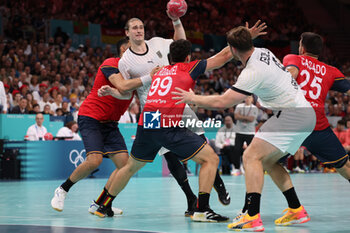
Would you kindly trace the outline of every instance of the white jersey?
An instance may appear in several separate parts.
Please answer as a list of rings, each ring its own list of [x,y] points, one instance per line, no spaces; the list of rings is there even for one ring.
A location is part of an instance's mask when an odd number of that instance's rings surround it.
[[[286,71],[284,67],[275,56],[272,52],[267,49],[255,48],[254,52],[248,60],[245,69],[241,72],[235,85],[233,85],[232,89],[243,94],[249,94],[253,93],[259,97],[259,102],[265,107],[274,110],[280,110],[286,108],[306,107],[310,107],[309,103],[305,99],[301,90],[298,85],[289,72]]]
[[[134,52],[129,48],[123,55],[119,62],[118,67],[120,72],[125,79],[139,78],[146,75],[150,74],[153,68],[157,66],[164,66],[169,65],[168,55],[170,44],[174,41],[171,39],[166,39],[158,37],[155,37],[147,41],[145,41],[147,50],[144,54],[138,54]],[[137,89],[137,92],[140,100],[141,110],[144,107],[150,87],[151,83],[147,84],[149,85],[142,86]]]

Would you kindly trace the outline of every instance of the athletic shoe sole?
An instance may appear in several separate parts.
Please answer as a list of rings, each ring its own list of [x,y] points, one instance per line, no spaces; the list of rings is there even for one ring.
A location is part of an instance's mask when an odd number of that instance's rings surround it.
[[[285,223],[277,223],[279,224],[274,223],[278,226],[286,226],[296,224],[300,224],[305,223],[309,221],[310,221],[310,216],[309,218],[308,216],[297,220],[290,221]]]

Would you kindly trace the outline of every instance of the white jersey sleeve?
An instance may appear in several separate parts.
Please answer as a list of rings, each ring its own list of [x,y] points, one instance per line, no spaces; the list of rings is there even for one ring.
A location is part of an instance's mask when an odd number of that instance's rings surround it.
[[[250,95],[256,91],[259,88],[260,84],[259,76],[257,76],[255,71],[247,69],[244,69],[239,76],[237,80],[236,84],[234,84],[232,88],[233,90],[241,93],[246,95]]]
[[[118,68],[120,72],[124,79],[130,79],[130,74],[128,73],[127,66],[125,63],[125,61],[120,60],[118,64]]]

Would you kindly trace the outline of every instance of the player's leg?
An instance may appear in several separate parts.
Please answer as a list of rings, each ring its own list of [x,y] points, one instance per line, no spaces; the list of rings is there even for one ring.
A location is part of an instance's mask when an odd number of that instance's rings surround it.
[[[102,203],[102,202],[105,198],[109,192],[107,191],[110,187],[112,182],[112,179],[116,174],[119,170],[121,168],[125,166],[129,158],[128,153],[124,152],[120,152],[122,153],[113,154],[109,154],[108,157],[112,160],[116,167],[116,168],[111,174],[106,184],[97,199],[92,201],[92,202],[89,207],[88,211],[92,214],[97,210]],[[107,216],[111,217],[115,215],[120,215],[124,212],[121,209],[113,207],[109,204],[107,212]]]
[[[54,197],[52,198],[51,203],[52,208],[58,211],[62,211],[64,207],[64,202],[67,194],[72,186],[80,180],[88,176],[93,171],[98,168],[102,161],[103,157],[103,136],[101,133],[98,121],[92,118],[88,117],[83,117],[79,116],[78,122],[83,141],[86,151],[86,160],[77,167],[68,178],[65,182],[60,185],[55,191]]]
[[[225,205],[229,205],[231,199],[229,194],[227,190],[226,189],[225,185],[219,173],[219,169],[217,169],[216,172],[214,183],[213,188],[214,186],[214,188],[218,194],[218,198],[221,204]],[[206,141],[206,138],[204,134],[200,134],[202,135],[199,135],[202,139]]]
[[[111,206],[113,201],[118,194],[123,190],[129,181],[132,176],[148,162],[152,162],[154,159],[161,146],[156,144],[158,143],[152,140],[152,132],[145,132],[142,126],[138,126],[136,137],[129,158],[126,165],[122,167],[119,171],[115,173],[110,182],[110,186],[107,190],[107,194],[97,211],[95,211],[95,215],[101,217],[105,217],[108,210],[108,206]]]
[[[112,182],[112,179],[121,168],[125,166],[129,158],[126,145],[124,139],[119,130],[117,122],[110,122],[101,124],[101,130],[104,137],[104,151],[106,151],[104,154],[109,157],[110,160],[115,164],[116,168],[112,173],[98,198],[94,202],[93,200],[91,204],[88,211],[93,214],[100,206],[107,195],[109,189]],[[122,210],[117,208],[112,207],[110,204],[107,209],[107,216],[112,217],[112,216],[122,214]]]
[[[109,206],[111,206],[113,201],[118,194],[123,190],[133,175],[147,163],[145,162],[137,161],[137,160],[131,157],[130,157],[126,165],[119,170],[119,171],[115,173],[113,178],[112,179],[111,184],[108,190],[107,189],[107,194],[103,200],[102,203],[98,209],[99,210],[96,210],[94,214],[100,217],[104,217],[107,215],[108,207]]]
[[[323,162],[324,165],[330,165],[336,168],[340,175],[342,175],[345,179],[350,180],[350,167],[349,156],[345,150],[341,143],[330,127],[325,129],[320,131],[315,131],[306,139],[304,143],[307,149],[319,159]]]
[[[350,161],[348,157],[345,163],[342,167],[338,168],[335,169],[340,173],[338,174],[340,174],[346,179],[350,182]]]
[[[185,194],[187,199],[187,204],[188,208],[185,212],[185,216],[187,217],[192,216],[196,206],[197,198],[195,194],[193,192],[189,184],[187,175],[185,170],[181,163],[178,159],[177,155],[171,152],[168,152],[164,154],[164,158],[166,159],[169,170]]]
[[[235,158],[237,162],[236,163],[234,168],[231,173],[231,175],[238,175],[241,173],[240,168],[241,160],[243,153],[244,135],[237,133],[236,136],[235,140],[234,153]]]
[[[294,162],[293,171],[297,173],[305,173],[304,166],[303,167],[304,155],[304,148],[302,147],[300,147],[296,153],[294,155]]]
[[[264,173],[262,161],[267,158],[274,157],[282,157],[282,152],[277,148],[271,144],[259,138],[254,138],[252,142],[244,152],[243,155],[243,161],[245,169],[246,197],[246,203],[247,213],[242,215],[232,223],[228,225],[229,229],[237,230],[242,228],[257,231],[263,231],[264,229],[260,216],[260,204],[261,194],[263,186],[264,180]]]
[[[209,203],[210,193],[213,186],[214,182],[217,172],[217,168],[219,163],[219,159],[217,155],[210,146],[206,144],[192,159],[196,162],[201,165],[199,173],[199,191],[198,198],[197,209],[192,217],[192,220],[197,221],[216,222],[220,222],[227,221],[229,217],[222,216],[216,213],[210,209]]]
[[[276,225],[287,225],[304,223],[310,220],[309,216],[302,205],[301,205],[291,180],[290,176],[280,163],[278,163],[279,157],[271,157],[263,161],[263,166],[274,182],[281,191],[287,200],[288,206],[287,212],[281,217],[274,221]]]
[[[164,137],[155,138],[156,141],[160,141],[163,147],[165,147],[174,152],[182,161],[186,161],[192,159],[201,165],[199,176],[199,190],[197,208],[192,217],[192,220],[196,221],[215,222],[226,221],[229,219],[216,213],[210,209],[209,202],[210,192],[213,186],[219,161],[218,157],[211,147],[207,145],[206,140],[196,134],[185,128],[169,128],[164,130]]]

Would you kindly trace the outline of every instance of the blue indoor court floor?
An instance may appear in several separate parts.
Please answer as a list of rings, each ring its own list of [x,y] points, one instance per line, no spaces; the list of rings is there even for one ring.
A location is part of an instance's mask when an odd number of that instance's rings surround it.
[[[102,219],[88,213],[87,209],[92,199],[96,198],[106,181],[105,179],[86,179],[73,186],[68,195],[65,204],[64,212],[56,212],[51,208],[50,203],[54,190],[63,181],[34,181],[0,182],[0,233],[75,233],[79,232],[92,233],[161,232],[187,232],[191,233],[222,232],[231,232],[226,229],[227,223],[196,223],[183,216],[186,207],[186,200],[184,195],[174,179],[170,177],[162,178],[132,178],[128,186],[114,201],[114,206],[121,208],[125,213],[121,216]],[[265,185],[262,198],[261,212],[266,232],[291,233],[316,233],[327,232],[350,233],[350,183],[337,174],[292,174],[292,178],[300,199],[311,217],[311,221],[305,224],[286,227],[275,227],[273,222],[287,206],[285,199],[275,186],[269,177],[265,175]],[[228,216],[232,219],[238,210],[242,207],[245,190],[244,177],[222,176],[231,195],[231,205],[223,206],[218,202],[216,193],[213,189],[211,197],[211,207],[217,212]],[[198,190],[197,177],[188,178],[196,194]]]

